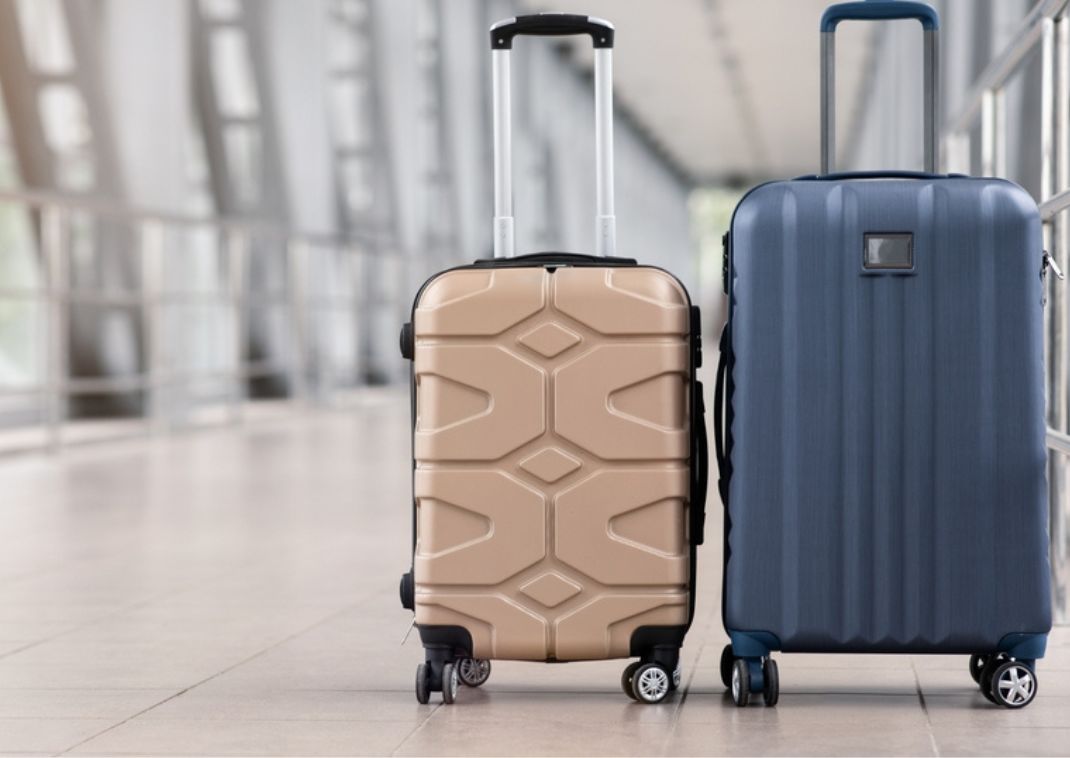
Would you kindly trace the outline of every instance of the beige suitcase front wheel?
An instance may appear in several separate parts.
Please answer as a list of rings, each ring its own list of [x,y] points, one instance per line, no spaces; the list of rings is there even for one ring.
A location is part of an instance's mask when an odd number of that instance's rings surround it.
[[[453,663],[445,663],[442,669],[442,702],[447,705],[454,704],[459,687],[459,677],[456,665]]]
[[[417,666],[416,672],[415,691],[417,701],[421,704],[428,704],[430,697],[430,670],[428,664],[422,663]]]
[[[631,663],[623,670],[622,674],[621,683],[622,689],[628,697],[634,700],[638,700],[633,688],[633,680],[634,674],[641,664],[641,662],[637,661]]]
[[[670,673],[658,663],[644,663],[637,667],[632,676],[632,683],[633,695],[637,701],[647,704],[654,704],[662,702],[670,692],[672,679]]]

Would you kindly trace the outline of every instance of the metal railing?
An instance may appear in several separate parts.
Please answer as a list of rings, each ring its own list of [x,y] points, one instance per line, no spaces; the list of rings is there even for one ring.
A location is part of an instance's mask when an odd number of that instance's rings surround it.
[[[279,225],[251,219],[193,217],[41,192],[0,192],[0,208],[22,214],[29,223],[37,281],[19,287],[0,281],[0,303],[34,310],[41,325],[39,361],[27,383],[0,385],[0,398],[10,419],[13,407],[21,410],[22,424],[0,424],[0,437],[34,429],[44,434],[26,435],[28,442],[0,447],[56,449],[70,441],[66,432],[78,421],[68,410],[79,398],[137,396],[139,409],[117,426],[127,434],[134,418],[135,434],[197,423],[207,408],[231,422],[242,419],[255,395],[250,388],[254,382],[275,381],[275,400],[329,402],[363,383],[365,376],[357,324],[384,314],[369,313],[369,307],[394,308],[359,297],[362,269],[372,255],[397,248],[392,241],[366,236],[345,238],[293,232]],[[98,330],[91,335],[100,345],[73,344],[73,332],[92,312],[120,311],[131,331],[132,358],[122,370],[74,371],[71,359],[79,349],[100,350],[105,336]],[[83,284],[74,273],[87,255],[127,262],[125,282]],[[213,341],[223,347],[214,354],[189,357],[193,314],[200,313]],[[196,253],[211,264],[207,281],[189,283],[189,263]],[[279,329],[266,331],[255,317],[272,313]],[[261,286],[251,274],[258,269],[271,273],[269,285]],[[75,235],[84,241],[88,233],[90,243],[75,249]]]
[[[960,108],[946,119],[942,137],[946,170],[971,173],[971,131],[980,119],[980,173],[987,176],[1007,176],[1007,122],[1006,89],[1039,45],[1041,78],[1040,87],[1040,181],[1038,203],[1043,229],[1044,245],[1061,269],[1066,270],[1070,248],[1070,220],[1065,213],[1070,207],[1070,18],[1067,0],[1041,0],[1030,10],[1010,38],[1010,43],[991,61],[968,92]],[[1058,455],[1049,459],[1050,536],[1057,622],[1070,622],[1070,532],[1067,521],[1067,463],[1070,458],[1070,437],[1067,433],[1070,416],[1070,293],[1053,277],[1047,277],[1044,343],[1047,369],[1048,424],[1046,438],[1048,450]]]
[[[1059,215],[1070,208],[1070,18],[1067,14],[1067,0],[1043,0],[1034,6],[1011,36],[1012,40],[986,67],[966,96],[958,111],[946,119],[943,133],[945,168],[950,171],[970,171],[971,131],[980,118],[981,175],[1006,176],[1007,123],[1005,90],[1009,82],[1022,69],[1030,54],[1039,44],[1041,60],[1041,171],[1039,209],[1044,228],[1045,244],[1062,268],[1066,265],[1070,225]],[[1050,309],[1048,346],[1059,348],[1049,352],[1049,360],[1054,359],[1050,387],[1067,389],[1067,348],[1065,344],[1066,298],[1055,295]],[[1066,399],[1064,390],[1050,393],[1053,421],[1066,423]],[[1049,447],[1063,453],[1069,450],[1057,441],[1061,432],[1049,427]]]

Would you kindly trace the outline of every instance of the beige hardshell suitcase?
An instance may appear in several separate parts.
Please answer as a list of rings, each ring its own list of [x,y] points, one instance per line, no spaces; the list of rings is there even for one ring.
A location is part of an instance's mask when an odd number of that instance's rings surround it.
[[[613,235],[610,59],[613,27],[599,19],[561,14],[541,14],[504,21],[491,29],[494,62],[496,202],[495,257],[439,273],[422,286],[402,336],[402,352],[413,361],[414,548],[412,570],[401,580],[402,603],[412,610],[428,659],[417,671],[416,693],[423,704],[435,690],[452,703],[460,682],[476,687],[489,677],[490,659],[569,661],[638,657],[621,680],[626,692],[642,702],[659,702],[679,683],[678,652],[693,613],[696,545],[701,542],[706,482],[706,450],[700,385],[694,377],[701,355],[698,312],[681,283],[663,270],[613,256]],[[549,253],[512,257],[508,58],[515,34],[590,34],[596,47],[596,114],[600,256]]]

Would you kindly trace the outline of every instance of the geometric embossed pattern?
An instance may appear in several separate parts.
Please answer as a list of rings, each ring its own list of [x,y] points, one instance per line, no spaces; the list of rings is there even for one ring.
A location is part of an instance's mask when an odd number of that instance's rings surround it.
[[[541,325],[518,338],[517,342],[548,358],[553,358],[581,341],[580,336],[556,323],[548,322]]]
[[[455,460],[460,456],[469,460],[496,460],[527,442],[540,436],[545,430],[544,388],[545,375],[543,371],[502,348],[492,345],[436,345],[422,346],[415,361],[418,385],[421,377],[430,375],[442,377],[456,384],[462,384],[486,394],[491,400],[470,416],[436,428],[426,427],[423,422],[422,404],[435,405],[444,402],[431,392],[418,394],[414,447],[417,460]]]
[[[535,600],[544,606],[551,608],[560,604],[579,593],[583,589],[579,585],[554,572],[550,572],[542,575],[520,587],[520,592]]]
[[[556,448],[546,448],[519,463],[519,468],[548,483],[552,483],[557,481],[581,467],[581,461]]]
[[[675,343],[601,344],[560,369],[555,376],[554,400],[556,408],[555,427],[558,434],[602,458],[617,460],[677,460],[686,458],[689,441],[687,427],[683,424],[675,428],[668,428],[617,410],[606,398],[621,389],[687,365],[689,347],[680,341]]]
[[[477,658],[579,660],[629,656],[631,635],[638,627],[686,624],[689,604],[688,491],[688,317],[685,293],[671,276],[651,268],[562,267],[551,273],[537,267],[454,271],[441,274],[423,289],[414,311],[416,422],[414,438],[417,541],[414,559],[416,623],[461,626],[469,632]]]

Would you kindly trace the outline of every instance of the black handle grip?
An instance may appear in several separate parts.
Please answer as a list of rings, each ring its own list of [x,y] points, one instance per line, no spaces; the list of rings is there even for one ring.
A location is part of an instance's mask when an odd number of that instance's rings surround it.
[[[868,21],[917,19],[926,31],[936,31],[939,27],[939,16],[934,8],[925,3],[908,0],[865,0],[858,2],[846,2],[830,6],[823,14],[820,27],[822,32],[834,32],[839,22],[846,20],[863,20]]]
[[[707,432],[705,422],[705,408],[702,382],[696,381],[694,390],[696,394],[693,424],[696,447],[690,505],[691,526],[690,528],[692,544],[703,545],[706,514],[705,510],[708,491],[709,465],[709,453]]]
[[[940,179],[969,178],[967,174],[953,173],[942,174],[928,172],[901,170],[865,170],[861,171],[834,172],[826,174],[814,174],[796,177],[794,181],[857,180],[880,179],[936,180]]]
[[[725,388],[728,366],[728,328],[727,323],[723,328],[720,340],[720,354],[716,374],[713,415],[713,430],[715,446],[715,455],[719,473],[718,486],[718,492],[724,505],[728,503],[728,485],[730,474],[727,458],[727,432],[724,421]]]
[[[559,13],[542,13],[520,16],[495,24],[490,31],[492,50],[511,50],[514,37],[519,35],[542,36],[563,36],[585,34],[590,35],[594,48],[612,48],[614,43],[614,27],[608,21],[583,15]]]

